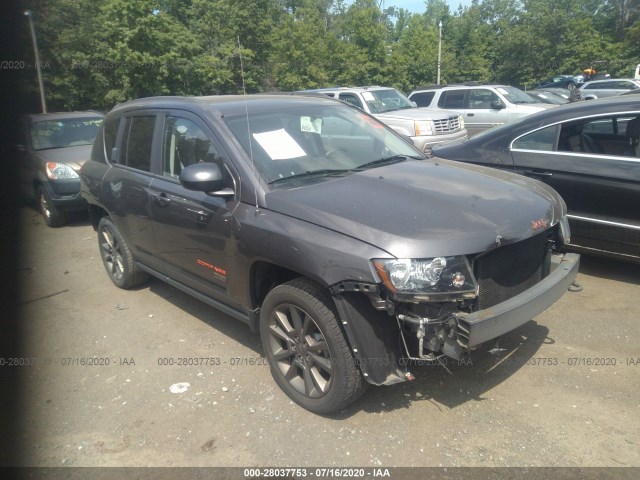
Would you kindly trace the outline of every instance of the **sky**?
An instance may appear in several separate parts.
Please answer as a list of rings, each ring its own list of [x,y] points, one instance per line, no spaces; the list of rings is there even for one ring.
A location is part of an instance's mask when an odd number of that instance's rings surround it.
[[[384,7],[395,6],[399,8],[403,8],[413,13],[423,13],[425,10],[425,0],[384,0]],[[463,7],[471,5],[471,0],[446,0],[452,13],[457,11],[459,5],[462,3]]]

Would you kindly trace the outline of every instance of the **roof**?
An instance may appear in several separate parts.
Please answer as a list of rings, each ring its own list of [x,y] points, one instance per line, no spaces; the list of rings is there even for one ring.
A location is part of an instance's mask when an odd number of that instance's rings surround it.
[[[448,84],[434,84],[422,86],[417,87],[412,90],[412,93],[427,90],[436,90],[446,88],[465,88],[482,86],[501,87],[508,87],[508,85],[489,83],[477,82],[473,81],[471,82]]]
[[[163,96],[149,97],[133,100],[117,105],[110,113],[148,108],[179,109],[188,105],[195,109],[211,112],[217,111],[224,115],[244,114],[247,110],[251,112],[261,112],[283,107],[283,103],[293,106],[335,105],[337,101],[325,96],[316,96],[275,93],[273,94],[203,96],[199,97]]]
[[[76,111],[72,112],[54,112],[50,113],[30,114],[25,116],[30,119],[30,121],[34,123],[43,121],[60,120],[70,119],[85,118],[100,118],[105,117],[103,113],[96,111]]]

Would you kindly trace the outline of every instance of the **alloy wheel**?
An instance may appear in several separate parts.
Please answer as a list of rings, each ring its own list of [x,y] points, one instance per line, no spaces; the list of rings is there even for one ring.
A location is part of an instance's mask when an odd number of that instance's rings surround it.
[[[323,334],[312,317],[298,306],[290,304],[281,304],[272,312],[268,327],[270,348],[278,368],[286,380],[296,391],[310,398],[319,398],[324,396],[330,389],[334,373],[334,369],[328,345]]]

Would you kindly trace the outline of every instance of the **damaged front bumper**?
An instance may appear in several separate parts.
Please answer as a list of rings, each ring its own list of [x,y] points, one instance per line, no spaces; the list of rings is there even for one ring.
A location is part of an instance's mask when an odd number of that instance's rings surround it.
[[[537,283],[521,293],[488,308],[472,312],[459,311],[450,303],[448,312],[437,318],[422,317],[410,311],[396,315],[405,352],[405,356],[414,360],[434,360],[439,354],[458,360],[466,353],[481,344],[505,334],[519,327],[543,312],[558,300],[575,280],[579,267],[580,255],[568,253],[563,255],[553,255],[550,260],[550,273]]]
[[[457,340],[458,344],[465,348],[471,348],[498,337],[522,325],[543,312],[561,298],[575,280],[579,268],[580,254],[567,253],[562,256],[552,257],[552,265],[550,274],[537,284],[512,298],[487,309],[468,314],[460,313],[456,315],[458,327]]]
[[[444,302],[438,305],[412,304],[382,300],[378,286],[344,283],[332,290],[337,309],[350,342],[355,359],[368,382],[377,385],[388,385],[412,378],[406,368],[406,360],[437,361],[442,355],[459,360],[468,352],[481,344],[514,330],[543,312],[559,299],[575,280],[579,267],[580,255],[571,253],[560,255],[551,255],[550,273],[525,291],[491,307],[472,312],[462,311],[455,302]],[[439,311],[439,315],[422,315],[423,308],[433,308]],[[395,321],[390,321],[389,315],[395,316]]]

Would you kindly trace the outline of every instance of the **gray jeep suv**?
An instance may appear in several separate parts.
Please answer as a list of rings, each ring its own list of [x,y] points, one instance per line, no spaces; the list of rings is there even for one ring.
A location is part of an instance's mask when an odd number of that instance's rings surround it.
[[[90,205],[90,218],[98,233],[97,246],[108,275],[117,287],[130,288],[143,282],[150,273],[259,331],[274,380],[291,399],[315,413],[336,412],[355,400],[367,384],[386,385],[413,379],[411,361],[439,362],[443,355],[460,360],[468,351],[529,321],[560,298],[577,275],[579,255],[559,253],[569,236],[565,204],[555,191],[538,181],[496,170],[438,159],[429,159],[398,134],[364,112],[326,97],[266,95],[187,98],[173,97],[148,98],[119,105],[107,115],[88,162],[81,169],[82,193]]]

